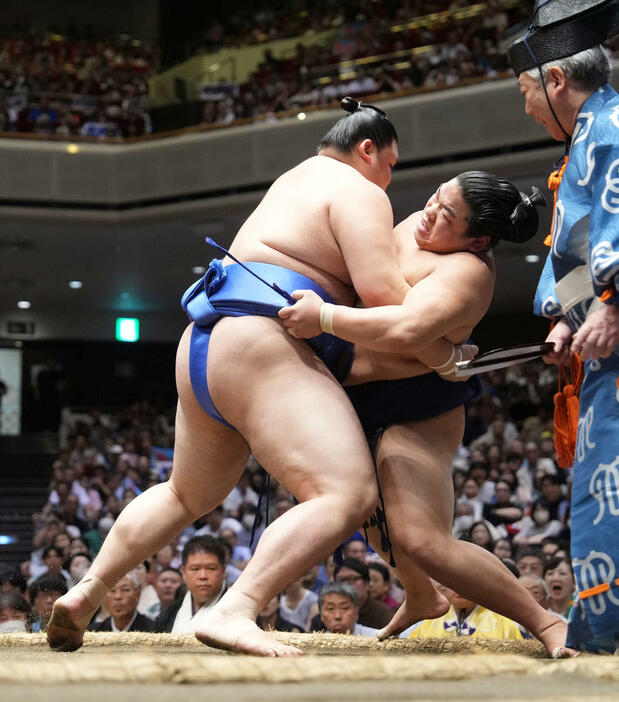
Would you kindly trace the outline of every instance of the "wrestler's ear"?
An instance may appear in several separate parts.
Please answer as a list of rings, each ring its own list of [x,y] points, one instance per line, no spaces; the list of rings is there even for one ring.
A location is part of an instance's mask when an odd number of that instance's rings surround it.
[[[467,245],[467,250],[474,253],[480,253],[488,250],[490,246],[491,240],[489,236],[480,236],[471,238],[468,247]]]
[[[375,145],[371,139],[364,139],[357,144],[357,150],[362,160],[368,163],[371,162],[372,158],[376,151]]]

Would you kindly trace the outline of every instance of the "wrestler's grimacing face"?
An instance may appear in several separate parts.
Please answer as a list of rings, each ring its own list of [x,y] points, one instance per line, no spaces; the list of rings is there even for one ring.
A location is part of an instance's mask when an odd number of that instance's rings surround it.
[[[455,178],[442,184],[426,203],[420,219],[415,230],[415,240],[421,249],[438,253],[449,253],[468,250],[474,240],[466,236],[468,228],[469,207],[463,199],[461,187]]]

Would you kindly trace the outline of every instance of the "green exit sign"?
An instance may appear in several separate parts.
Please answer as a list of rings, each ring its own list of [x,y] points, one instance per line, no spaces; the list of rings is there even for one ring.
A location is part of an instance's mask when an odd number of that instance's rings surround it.
[[[139,319],[135,318],[116,318],[116,340],[123,342],[135,342],[139,340]]]

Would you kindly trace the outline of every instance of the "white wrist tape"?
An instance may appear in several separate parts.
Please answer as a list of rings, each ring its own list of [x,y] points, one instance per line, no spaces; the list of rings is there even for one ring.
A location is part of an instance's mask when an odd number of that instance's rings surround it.
[[[322,331],[332,335],[335,335],[333,324],[334,313],[335,311],[335,305],[328,303],[323,303],[320,309],[320,328]]]

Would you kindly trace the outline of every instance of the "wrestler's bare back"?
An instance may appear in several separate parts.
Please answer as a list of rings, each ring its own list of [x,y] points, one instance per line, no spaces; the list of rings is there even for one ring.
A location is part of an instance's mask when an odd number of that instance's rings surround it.
[[[359,222],[353,218],[358,212],[366,223],[370,223],[378,240],[384,242],[392,238],[387,229],[392,219],[391,208],[385,192],[361,175],[356,169],[331,157],[319,155],[308,159],[285,173],[274,182],[258,206],[241,227],[231,247],[231,253],[241,260],[271,263],[292,269],[311,278],[340,303],[351,305],[355,295],[353,284],[355,276],[364,278],[370,274],[372,259],[367,255],[365,262],[360,258],[350,261],[355,237],[368,235],[360,232]],[[371,251],[371,241],[358,241],[360,249]],[[380,279],[380,272],[374,272],[374,279]]]

